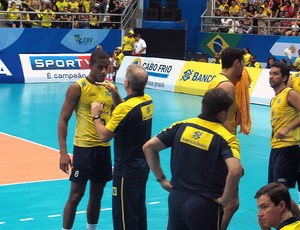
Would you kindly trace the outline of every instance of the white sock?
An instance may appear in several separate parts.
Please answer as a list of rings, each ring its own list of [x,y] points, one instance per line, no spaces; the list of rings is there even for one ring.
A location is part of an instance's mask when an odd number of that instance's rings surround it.
[[[298,191],[299,203],[300,205],[300,191]]]
[[[70,230],[72,229],[68,229],[62,228],[62,230]]]
[[[87,223],[87,230],[96,230],[97,228],[97,224],[91,224]]]

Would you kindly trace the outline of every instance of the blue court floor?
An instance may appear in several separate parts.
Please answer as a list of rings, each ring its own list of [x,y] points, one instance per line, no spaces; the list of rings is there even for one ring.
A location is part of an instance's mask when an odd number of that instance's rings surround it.
[[[57,131],[57,124],[60,111],[69,83],[50,83],[46,84],[0,84],[0,132],[26,139],[58,150]],[[53,180],[0,186],[0,229],[29,230],[57,230],[61,229],[63,208],[68,197],[70,184],[68,180]],[[245,170],[245,174],[240,183],[240,208],[234,217],[228,230],[252,230],[259,229],[256,219],[257,206],[254,197],[255,192],[267,182],[267,168],[268,164],[270,127],[268,106],[251,105],[251,113],[253,125],[250,136],[238,135],[241,145],[241,159]],[[155,106],[153,124],[153,136],[161,130],[176,121],[196,116],[200,113],[202,97],[147,89],[146,92],[152,96]],[[168,193],[162,189],[155,180],[154,176],[150,173],[147,189],[148,230],[165,230],[168,216],[167,203]],[[102,210],[98,229],[113,230],[111,214],[111,182],[106,188],[102,203]],[[79,205],[73,230],[84,230],[86,221],[85,214],[87,201],[86,196]],[[170,153],[168,149],[161,153],[161,162],[168,178],[170,178],[169,161]],[[74,116],[69,123],[68,144],[68,149],[71,153],[75,122]],[[0,160],[5,161],[6,153],[0,150]],[[120,93],[125,98],[125,92],[122,85],[118,85]],[[290,192],[296,201],[297,195],[295,188]],[[8,177],[11,175],[0,175],[0,177]],[[57,163],[59,159],[59,153],[57,153]],[[33,159],[27,159],[29,163]]]

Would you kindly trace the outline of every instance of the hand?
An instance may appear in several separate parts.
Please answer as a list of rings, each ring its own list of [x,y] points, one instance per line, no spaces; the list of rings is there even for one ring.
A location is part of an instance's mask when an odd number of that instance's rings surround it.
[[[164,189],[169,192],[171,191],[172,187],[171,182],[170,184],[170,180],[169,182],[166,178],[165,180],[161,181],[160,184],[162,187]]]
[[[118,90],[116,86],[111,83],[107,82],[95,82],[96,85],[103,86],[110,92],[113,94],[118,93]]]
[[[290,131],[288,127],[284,127],[277,133],[276,138],[278,140],[284,139],[286,136]]]
[[[67,174],[69,174],[69,164],[71,168],[73,166],[72,163],[70,156],[66,153],[61,153],[60,158],[60,169]]]
[[[102,110],[103,110],[104,104],[100,102],[96,102],[94,101],[91,106],[91,112],[92,116],[94,116],[100,114],[101,114]]]

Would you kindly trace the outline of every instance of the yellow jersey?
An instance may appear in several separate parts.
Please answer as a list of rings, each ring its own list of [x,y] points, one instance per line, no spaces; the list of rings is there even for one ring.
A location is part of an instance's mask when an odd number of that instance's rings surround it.
[[[91,110],[91,105],[94,101],[103,103],[104,107],[102,112],[100,118],[104,124],[107,124],[111,116],[113,104],[113,100],[111,94],[105,87],[93,84],[86,78],[83,78],[75,82],[80,86],[81,92],[80,98],[77,106],[75,110],[76,120],[76,124],[74,141],[74,145],[82,147],[108,146],[110,146],[109,142],[105,143],[101,143],[98,136],[94,123],[92,119]]]
[[[300,93],[300,72],[297,72],[293,74],[289,77],[293,78],[291,80],[292,84],[291,87],[299,93]]]
[[[270,114],[272,130],[271,141],[271,145],[273,149],[297,145],[300,143],[300,129],[299,127],[289,132],[284,139],[278,140],[276,137],[278,133],[281,129],[300,116],[300,113],[296,111],[293,107],[289,105],[287,99],[289,91],[293,88],[287,87],[275,96],[271,101],[271,109]]]
[[[231,133],[235,135],[236,133],[237,124],[236,120],[237,106],[237,99],[235,95],[235,100],[234,100],[232,105],[229,109],[229,122],[231,126],[234,131],[234,133]],[[230,80],[223,74],[219,74],[212,80],[208,88],[209,89],[217,88],[222,82],[230,82]]]

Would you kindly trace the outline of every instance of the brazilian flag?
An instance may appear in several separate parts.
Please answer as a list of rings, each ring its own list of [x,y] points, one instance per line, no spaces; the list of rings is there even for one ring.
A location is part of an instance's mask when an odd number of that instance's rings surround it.
[[[221,53],[225,48],[230,47],[236,47],[239,43],[242,37],[242,35],[236,34],[229,34],[223,33],[225,34],[213,33],[207,33],[204,37],[200,43],[200,49],[205,53],[209,55],[210,56],[214,56],[215,53]]]

